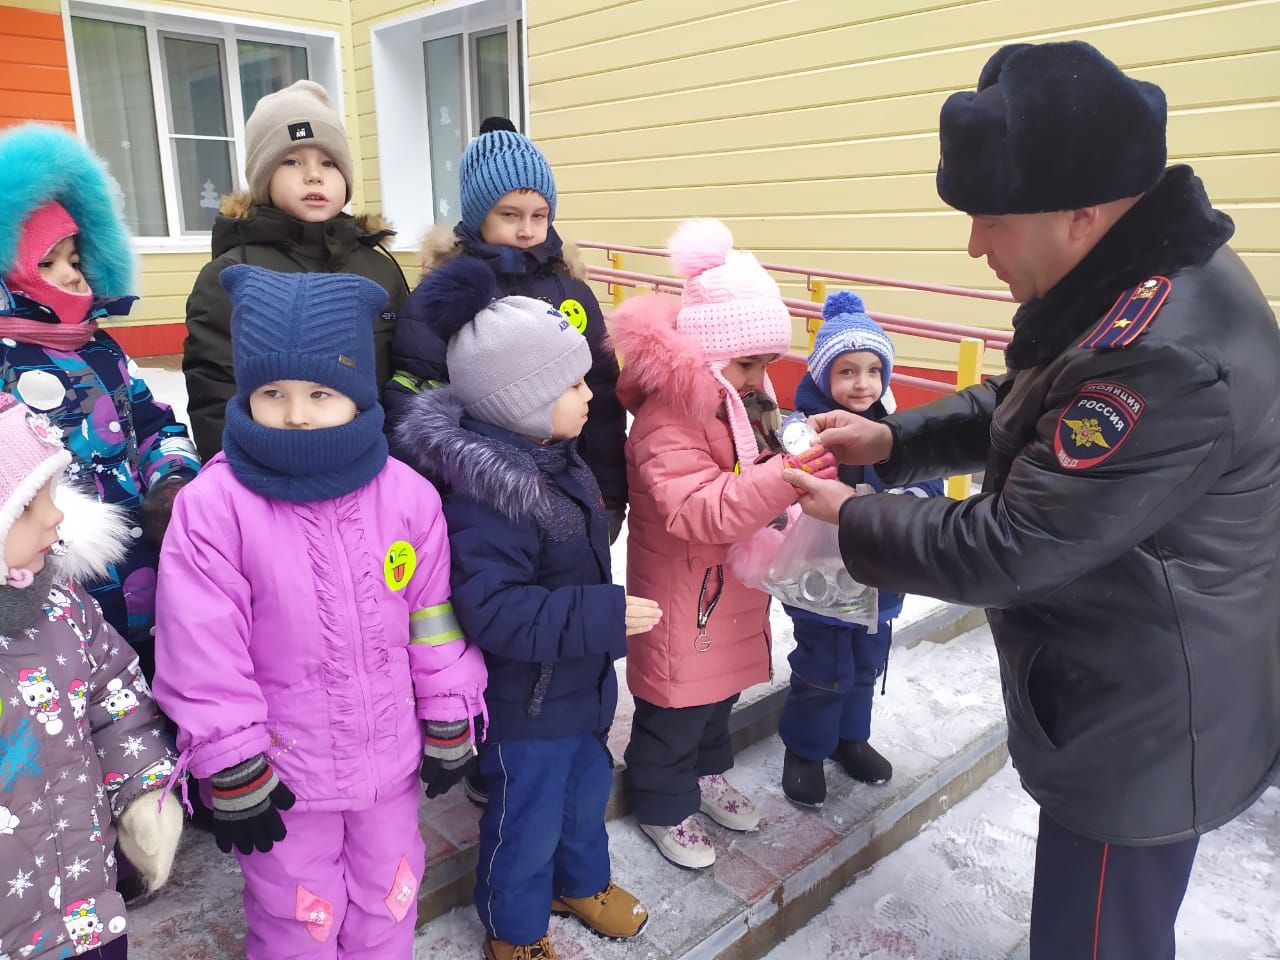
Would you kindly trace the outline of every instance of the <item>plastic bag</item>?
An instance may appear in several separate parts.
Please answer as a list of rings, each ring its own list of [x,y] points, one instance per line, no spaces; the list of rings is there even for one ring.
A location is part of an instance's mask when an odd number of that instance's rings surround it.
[[[840,553],[837,526],[802,514],[785,534],[771,563],[764,569],[742,578],[746,585],[763,591],[789,605],[847,622],[875,627],[878,617],[878,595],[876,589],[855,581],[846,569]]]

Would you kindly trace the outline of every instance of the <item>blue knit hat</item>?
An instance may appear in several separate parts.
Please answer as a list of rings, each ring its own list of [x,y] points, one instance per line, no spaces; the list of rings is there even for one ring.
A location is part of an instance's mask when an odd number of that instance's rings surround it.
[[[839,356],[849,352],[866,351],[876,354],[882,362],[882,397],[888,389],[895,355],[894,346],[882,327],[866,314],[863,300],[857,295],[848,291],[837,291],[826,298],[822,310],[824,321],[816,336],[814,348],[808,360],[808,370],[815,383],[826,393],[830,393],[829,377],[831,368]]]
[[[371,320],[387,302],[387,292],[375,281],[349,274],[280,273],[247,264],[235,264],[224,269],[219,277],[232,302],[233,363],[237,389],[243,398],[267,382],[289,379],[322,383],[348,396],[362,412],[379,400]]]
[[[525,136],[508,130],[496,129],[473,139],[460,160],[460,196],[463,223],[474,231],[479,231],[481,223],[496,201],[507,193],[519,189],[530,189],[541,195],[549,205],[549,219],[554,220],[556,205],[556,187],[550,166],[540,150]]]

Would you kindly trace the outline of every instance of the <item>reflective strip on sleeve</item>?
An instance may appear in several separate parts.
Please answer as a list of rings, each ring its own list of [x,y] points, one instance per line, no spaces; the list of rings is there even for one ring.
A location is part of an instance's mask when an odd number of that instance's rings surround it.
[[[454,615],[451,603],[445,603],[416,611],[410,617],[411,643],[437,646],[462,639],[464,634]]]

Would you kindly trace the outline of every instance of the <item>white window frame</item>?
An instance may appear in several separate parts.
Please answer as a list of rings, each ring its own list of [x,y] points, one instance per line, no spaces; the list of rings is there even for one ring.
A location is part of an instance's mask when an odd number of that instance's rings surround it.
[[[298,27],[264,20],[147,3],[123,2],[119,0],[60,0],[76,127],[83,138],[86,125],[80,95],[71,17],[85,17],[145,27],[168,231],[168,237],[133,237],[135,251],[143,253],[208,251],[210,231],[182,233],[172,131],[169,120],[168,90],[163,69],[162,38],[168,36],[221,44],[224,69],[224,91],[234,145],[233,179],[237,188],[242,188],[246,157],[238,40],[302,47],[307,51],[308,75],[327,89],[341,116],[343,95],[340,36],[337,32]]]
[[[431,40],[463,33],[462,66],[467,142],[476,135],[480,121],[474,95],[473,38],[507,30],[509,57],[513,63],[523,50],[527,58],[527,0],[518,0],[518,12],[472,13],[466,9],[492,0],[454,0],[375,25],[370,32],[379,169],[383,214],[396,226],[397,234],[391,249],[404,251],[417,249],[423,236],[434,226],[435,199],[429,161],[429,142],[424,44]],[[520,128],[530,134],[528,66],[516,64],[517,68],[509,70],[509,104],[523,104]],[[525,34],[517,36],[517,20]]]

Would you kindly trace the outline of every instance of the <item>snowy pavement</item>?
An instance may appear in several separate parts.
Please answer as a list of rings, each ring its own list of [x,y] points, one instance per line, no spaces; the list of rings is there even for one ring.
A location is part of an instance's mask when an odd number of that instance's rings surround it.
[[[808,925],[769,953],[764,960],[809,960],[821,956],[837,960],[989,960],[1024,956],[1030,901],[1038,809],[1022,789],[1010,763],[985,785],[924,829],[921,834],[863,874]],[[1177,927],[1178,960],[1279,960],[1280,951],[1280,789],[1272,788],[1243,816],[1203,838]]]

